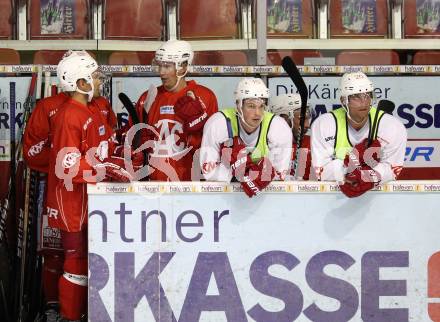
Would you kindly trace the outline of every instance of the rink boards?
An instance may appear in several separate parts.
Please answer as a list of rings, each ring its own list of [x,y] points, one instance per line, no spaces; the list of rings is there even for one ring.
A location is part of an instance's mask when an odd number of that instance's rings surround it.
[[[256,198],[248,199],[238,186],[219,183],[168,183],[98,184],[89,188],[89,321],[175,321],[184,322],[207,321],[211,322],[224,321],[376,321],[438,321],[440,317],[440,217],[438,213],[440,181],[398,181],[355,199],[345,198],[334,183],[300,182],[274,183],[264,193]]]

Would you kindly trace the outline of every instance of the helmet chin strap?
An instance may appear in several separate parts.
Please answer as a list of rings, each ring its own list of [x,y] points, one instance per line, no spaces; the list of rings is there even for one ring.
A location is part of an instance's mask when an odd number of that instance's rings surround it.
[[[184,74],[180,76],[178,75],[177,66],[176,67],[176,75],[177,79],[176,84],[170,89],[166,91],[172,92],[177,88],[182,78],[186,76],[187,72],[187,69]]]
[[[239,107],[238,105],[236,113],[239,117],[241,122],[248,127],[251,128],[251,125],[250,125],[245,121],[242,109],[242,101],[239,101]]]

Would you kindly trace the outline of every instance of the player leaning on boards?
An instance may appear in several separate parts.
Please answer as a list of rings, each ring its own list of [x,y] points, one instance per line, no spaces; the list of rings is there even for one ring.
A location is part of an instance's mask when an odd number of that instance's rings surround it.
[[[223,110],[214,114],[205,125],[200,156],[202,169],[205,179],[212,181],[223,181],[230,182],[233,177],[240,181],[245,193],[250,197],[258,194],[277,176],[283,180],[288,172],[291,154],[292,140],[292,133],[287,124],[282,118],[266,111],[267,102],[269,97],[269,90],[261,79],[255,78],[245,78],[240,80],[235,91],[236,107]]]
[[[292,155],[290,169],[287,179],[291,180],[309,180],[310,176],[311,161],[310,138],[308,132],[310,128],[311,116],[310,106],[307,106],[306,110],[304,128],[304,132],[305,134],[302,141],[302,147],[299,153],[299,162],[296,161],[298,143],[297,139],[299,136],[300,126],[301,96],[298,94],[283,94],[270,98],[269,101],[268,111],[285,119],[292,130],[293,138]],[[295,175],[295,168],[297,172]]]
[[[366,146],[376,112],[376,108],[371,105],[374,103],[373,84],[363,72],[343,74],[340,86],[342,108],[333,111],[322,115],[316,119],[311,128],[312,166],[315,170],[319,180],[335,180],[340,183],[341,190],[347,197],[357,197],[379,184],[394,180],[398,177],[403,165],[407,136],[406,130],[402,123],[392,115],[379,111],[376,135],[372,136],[373,140],[370,149]]]

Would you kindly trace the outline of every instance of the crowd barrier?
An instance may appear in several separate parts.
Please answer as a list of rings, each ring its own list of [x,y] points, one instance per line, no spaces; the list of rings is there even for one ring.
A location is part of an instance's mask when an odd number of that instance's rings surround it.
[[[438,237],[440,218],[437,213],[440,181],[402,181],[389,183],[358,198],[348,200],[334,182],[274,182],[259,196],[248,199],[237,184],[205,182],[106,184],[88,185],[89,204],[89,321],[178,321],[182,322],[259,321],[373,321],[377,322],[440,321],[440,245]]]

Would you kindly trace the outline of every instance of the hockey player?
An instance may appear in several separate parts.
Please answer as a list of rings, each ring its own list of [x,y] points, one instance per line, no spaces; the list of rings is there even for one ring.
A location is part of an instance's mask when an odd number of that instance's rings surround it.
[[[49,223],[51,227],[60,229],[64,256],[63,274],[59,281],[59,293],[60,313],[65,320],[79,320],[86,312],[87,290],[87,201],[86,184],[99,181],[104,176],[126,182],[131,176],[123,167],[125,163],[120,159],[109,156],[109,140],[113,134],[113,130],[107,124],[100,112],[92,102],[92,98],[98,96],[101,77],[96,61],[88,55],[79,53],[65,57],[59,64],[57,71],[62,88],[70,93],[70,97],[59,109],[52,124],[52,148],[50,152],[48,180],[48,191],[47,208]]]
[[[51,97],[44,98],[38,101],[26,126],[23,142],[23,153],[27,166],[43,174],[48,174],[49,163],[51,122],[61,106],[70,98],[69,94],[63,91],[69,90],[69,88],[62,88],[63,92]],[[55,249],[42,249],[43,263],[43,279],[42,283],[47,307],[45,312],[47,321],[56,320],[58,296],[58,280],[62,273],[62,268],[64,260],[62,251]],[[116,117],[108,101],[103,96],[93,98],[93,103],[112,129],[116,126]],[[63,58],[73,55],[79,55],[88,54],[84,51],[67,51]],[[45,204],[46,200],[42,203]]]
[[[367,146],[368,138],[377,109],[372,106],[374,101],[373,84],[364,73],[360,72],[343,74],[340,86],[342,108],[333,111],[322,115],[316,119],[311,128],[312,165],[317,173],[317,177],[321,180],[335,180],[340,183],[341,190],[347,197],[357,197],[381,183],[396,179],[401,171],[404,159],[407,136],[406,130],[402,123],[392,115],[379,111],[378,118],[378,129],[373,137],[371,147]]]
[[[295,165],[298,144],[297,143],[300,133],[301,98],[299,94],[283,94],[270,98],[269,102],[268,111],[285,119],[292,130],[293,138],[292,156],[289,176],[288,179],[305,180],[309,180],[310,176],[311,161],[310,136],[307,134],[310,127],[311,117],[310,107],[307,107],[305,116],[304,131],[305,134],[302,140],[302,147],[299,153],[300,157],[300,161]],[[295,177],[295,167],[297,170],[297,174]]]
[[[156,51],[153,64],[160,76],[163,85],[156,88],[151,88],[140,96],[136,108],[141,121],[147,123],[152,130],[143,135],[143,141],[149,141],[153,143],[149,155],[150,173],[150,180],[165,181],[190,181],[192,177],[193,154],[200,147],[204,125],[209,116],[218,111],[217,100],[214,93],[209,89],[185,78],[193,58],[193,52],[188,42],[179,40],[169,40]]]
[[[223,110],[214,114],[207,122],[204,129],[201,151],[200,155],[202,171],[206,180],[230,182],[234,176],[240,182],[245,193],[250,197],[257,195],[277,176],[283,180],[288,172],[292,148],[292,133],[287,124],[282,118],[265,111],[269,95],[269,90],[261,79],[255,78],[244,78],[238,83],[235,93],[236,107]]]

